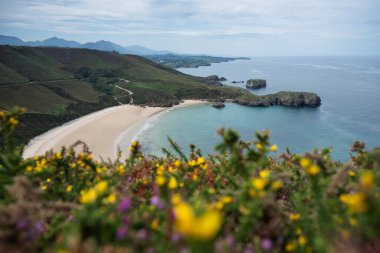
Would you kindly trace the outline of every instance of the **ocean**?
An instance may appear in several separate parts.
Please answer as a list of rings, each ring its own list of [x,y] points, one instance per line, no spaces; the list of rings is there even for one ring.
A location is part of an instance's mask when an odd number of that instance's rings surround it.
[[[277,144],[280,152],[284,152],[287,148],[296,153],[304,153],[316,148],[333,148],[333,157],[338,160],[344,161],[348,160],[350,147],[355,140],[363,140],[369,149],[380,145],[380,57],[255,57],[250,60],[239,60],[202,67],[177,69],[181,72],[197,76],[219,75],[227,78],[226,84],[245,88],[245,84],[232,84],[232,81],[244,81],[259,78],[267,80],[267,88],[250,92],[261,95],[281,91],[306,91],[318,93],[322,100],[322,105],[317,108],[293,108],[281,106],[275,106],[267,108],[259,108],[247,107],[227,102],[224,109],[218,110],[209,105],[197,105],[176,109],[159,115],[146,124],[135,138],[141,141],[145,152],[157,155],[162,154],[161,147],[168,147],[167,136],[171,137],[188,153],[189,144],[194,144],[206,154],[213,152],[213,147],[221,140],[216,131],[220,127],[236,129],[244,140],[253,140],[255,131],[267,129],[271,131],[271,142]]]

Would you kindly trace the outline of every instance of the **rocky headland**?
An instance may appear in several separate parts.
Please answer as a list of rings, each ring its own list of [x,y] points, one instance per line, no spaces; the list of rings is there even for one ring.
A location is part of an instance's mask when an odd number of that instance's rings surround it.
[[[227,79],[224,77],[220,77],[216,75],[213,75],[206,77],[206,83],[210,85],[219,86],[223,86],[222,81],[226,81]]]
[[[321,98],[316,93],[306,92],[281,91],[277,93],[259,96],[252,94],[245,94],[234,99],[233,102],[243,105],[249,106],[260,107],[267,107],[275,105],[279,105],[295,107],[316,107],[321,105]]]

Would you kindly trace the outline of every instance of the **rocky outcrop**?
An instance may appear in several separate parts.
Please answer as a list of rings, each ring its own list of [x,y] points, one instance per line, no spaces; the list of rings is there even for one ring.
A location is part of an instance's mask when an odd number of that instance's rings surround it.
[[[238,83],[244,83],[244,81],[232,81],[232,83],[235,83],[233,84]]]
[[[266,80],[262,79],[249,79],[248,81],[247,79],[246,87],[250,89],[256,89],[265,88],[266,86]]]
[[[225,104],[221,102],[216,102],[212,104],[213,107],[219,109],[221,109],[225,107]]]
[[[223,77],[220,77],[216,75],[213,75],[206,77],[206,83],[212,85],[219,86],[223,86],[222,81],[226,81],[227,79]]]
[[[243,105],[259,107],[266,107],[274,105],[281,105],[295,107],[318,107],[321,103],[321,98],[317,94],[308,92],[300,92],[282,91],[274,94],[270,94],[262,96],[258,96],[253,94],[245,94],[235,99],[234,102]]]

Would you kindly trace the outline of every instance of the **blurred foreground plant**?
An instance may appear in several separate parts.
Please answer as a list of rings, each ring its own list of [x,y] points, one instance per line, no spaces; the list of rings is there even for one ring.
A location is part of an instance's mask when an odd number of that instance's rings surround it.
[[[17,115],[23,111],[17,110],[0,113],[0,131],[5,148],[0,155],[0,170],[2,203],[0,207],[0,252],[9,252],[190,252],[347,252],[380,252],[380,150],[366,151],[363,143],[357,142],[352,146],[351,160],[345,164],[331,160],[330,149],[318,150],[302,155],[287,153],[273,157],[279,147],[270,144],[268,131],[257,133],[254,141],[242,141],[235,131],[222,129],[218,131],[223,141],[216,147],[217,153],[204,157],[199,149],[192,145],[190,154],[186,155],[174,141],[170,140],[174,151],[166,150],[166,157],[143,156],[140,143],[136,141],[131,144],[129,157],[124,161],[120,160],[120,153],[115,161],[95,161],[85,144],[79,142],[70,147],[29,159],[21,159],[22,149],[13,145],[12,134],[18,123]]]

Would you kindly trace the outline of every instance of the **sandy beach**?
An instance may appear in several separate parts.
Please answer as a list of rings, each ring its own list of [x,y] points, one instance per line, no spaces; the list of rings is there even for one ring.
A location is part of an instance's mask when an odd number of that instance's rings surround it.
[[[32,139],[25,148],[23,156],[25,158],[43,154],[50,150],[59,151],[62,146],[69,146],[79,140],[85,142],[89,147],[96,159],[115,159],[118,145],[121,140],[130,142],[137,133],[151,117],[163,111],[172,109],[174,108],[154,107],[143,107],[131,105],[122,105],[98,111],[69,122]],[[205,101],[193,100],[185,100],[184,102],[174,107],[175,108],[203,103]]]

